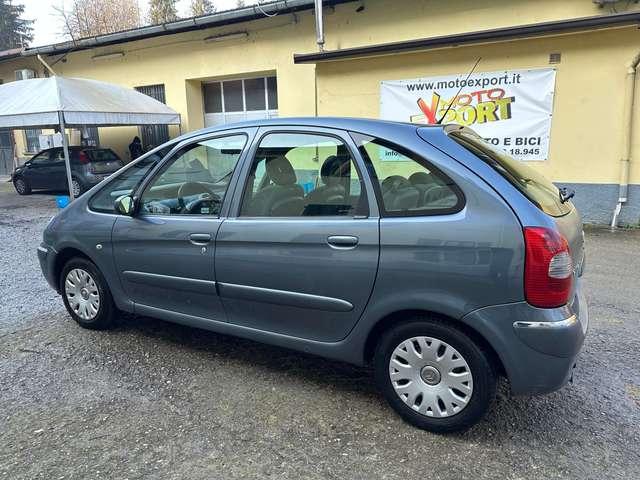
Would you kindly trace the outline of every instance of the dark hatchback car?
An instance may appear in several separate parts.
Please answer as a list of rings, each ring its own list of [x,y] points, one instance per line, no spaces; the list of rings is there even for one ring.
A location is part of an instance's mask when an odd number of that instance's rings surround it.
[[[64,153],[62,147],[56,147],[39,152],[21,166],[15,169],[11,178],[17,192],[21,195],[26,195],[37,189],[48,190],[68,190]],[[102,148],[69,146],[73,191],[74,196],[78,196],[100,182],[123,166],[122,160],[110,148]]]
[[[138,159],[64,209],[46,227],[38,254],[43,273],[52,287],[59,292],[71,317],[84,328],[101,329],[111,326],[120,310],[243,337],[360,365],[372,364],[378,386],[392,407],[409,422],[421,428],[442,432],[467,428],[482,418],[495,394],[497,376],[506,376],[515,394],[537,394],[557,390],[568,381],[587,331],[588,317],[581,281],[584,254],[582,222],[568,195],[532,169],[491,146],[471,130],[457,126],[423,126],[367,120],[320,118],[275,120],[233,125],[186,134]]]

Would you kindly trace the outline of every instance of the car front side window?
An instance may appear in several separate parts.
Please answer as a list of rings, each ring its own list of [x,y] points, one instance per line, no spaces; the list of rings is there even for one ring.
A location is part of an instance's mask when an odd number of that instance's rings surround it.
[[[89,204],[91,210],[103,213],[117,213],[115,207],[115,200],[122,195],[131,195],[147,174],[152,170],[155,165],[167,155],[174,145],[172,144],[138,159],[118,173],[95,195],[94,195]]]
[[[51,152],[49,151],[45,151],[36,155],[31,159],[31,163],[33,164],[40,165],[47,163],[50,161],[50,156]]]
[[[201,215],[218,216],[225,195],[233,173],[247,140],[244,134],[235,135],[204,140],[193,143],[181,148],[145,189],[140,201],[140,213],[150,215]]]

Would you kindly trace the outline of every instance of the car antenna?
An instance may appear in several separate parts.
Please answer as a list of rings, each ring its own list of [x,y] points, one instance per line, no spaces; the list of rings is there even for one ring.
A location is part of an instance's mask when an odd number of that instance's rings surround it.
[[[467,84],[467,82],[477,66],[480,62],[482,57],[478,57],[475,63],[467,75],[464,82],[461,85],[455,96],[454,96],[452,100],[449,104],[446,110],[439,120],[435,123],[440,125],[452,107],[453,104],[462,90],[463,86]]]

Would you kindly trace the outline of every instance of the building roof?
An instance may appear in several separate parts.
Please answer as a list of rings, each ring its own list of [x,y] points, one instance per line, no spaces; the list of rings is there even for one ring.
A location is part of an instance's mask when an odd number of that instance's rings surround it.
[[[50,45],[28,48],[24,49],[23,56],[29,56],[39,54],[64,54],[69,52],[89,49],[97,47],[125,43],[150,38],[228,25],[266,18],[274,15],[292,13],[314,8],[314,0],[279,0],[271,2],[253,5],[235,9],[218,12],[208,15],[183,19],[172,22],[157,25],[153,25],[85,38],[74,41],[67,41]],[[325,0],[324,4],[330,6],[351,2],[357,0]]]
[[[18,57],[20,56],[23,50],[22,48],[16,48],[12,49],[7,49],[9,50],[0,51],[0,61],[7,60]]]

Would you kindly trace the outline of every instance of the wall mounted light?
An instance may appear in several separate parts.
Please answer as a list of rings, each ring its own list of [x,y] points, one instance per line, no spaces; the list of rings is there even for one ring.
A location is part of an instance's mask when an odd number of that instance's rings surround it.
[[[248,37],[248,32],[244,31],[239,32],[233,32],[233,33],[211,36],[204,38],[204,42],[210,43],[213,42],[220,42],[237,39],[243,39]]]
[[[122,52],[114,52],[105,54],[101,54],[92,56],[92,60],[96,60],[96,61],[100,60],[104,60],[123,57],[125,53],[121,51]]]

